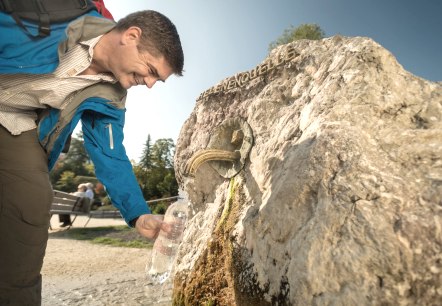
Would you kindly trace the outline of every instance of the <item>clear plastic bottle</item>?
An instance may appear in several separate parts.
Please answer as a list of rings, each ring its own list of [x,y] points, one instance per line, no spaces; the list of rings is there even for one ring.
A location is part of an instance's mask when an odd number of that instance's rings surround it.
[[[188,216],[188,204],[186,198],[182,198],[170,205],[165,214],[164,221],[172,226],[172,229],[168,234],[161,230],[154,244],[152,252],[151,261],[146,266],[146,272],[149,279],[156,284],[162,284],[169,278],[175,258],[176,253],[182,239],[185,226]]]

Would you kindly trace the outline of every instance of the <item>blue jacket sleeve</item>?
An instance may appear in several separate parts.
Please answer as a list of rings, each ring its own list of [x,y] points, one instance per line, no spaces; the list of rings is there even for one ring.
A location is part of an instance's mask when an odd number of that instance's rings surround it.
[[[141,215],[150,213],[150,210],[143,196],[133,171],[132,166],[126,154],[123,142],[124,110],[116,110],[117,116],[110,116],[91,111],[85,112],[82,116],[82,125],[85,148],[94,164],[96,176],[105,187],[108,194],[113,204],[119,209],[127,224],[133,219]]]

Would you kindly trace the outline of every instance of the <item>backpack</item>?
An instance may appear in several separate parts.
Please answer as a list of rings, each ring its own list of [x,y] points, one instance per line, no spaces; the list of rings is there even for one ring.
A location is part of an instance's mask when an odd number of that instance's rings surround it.
[[[113,20],[111,13],[106,8],[102,0],[0,0],[0,25],[2,29],[0,43],[0,73],[50,73],[58,63],[54,58],[58,59],[57,48],[53,48],[54,43],[59,43],[66,27],[72,20],[84,15],[101,16]],[[54,119],[58,120],[56,127],[61,132],[73,117],[77,108],[86,97],[85,93],[93,96],[102,91],[104,97],[121,97],[122,101],[126,93],[123,89],[117,92],[114,88],[102,90],[102,88],[110,87],[101,84],[97,84],[83,90],[83,94],[77,94],[75,99],[64,110],[46,109],[38,112],[39,134],[39,139],[47,152],[49,156],[57,140],[56,136],[49,140],[48,135],[43,137],[40,133],[40,122],[52,112],[57,113]],[[64,138],[64,154],[69,150],[71,133]],[[115,107],[124,108],[124,102],[118,103],[111,99],[115,103]],[[38,65],[41,61],[44,66],[49,66],[46,71]],[[23,62],[20,54],[30,61]],[[31,50],[37,50],[36,54],[27,52]],[[16,28],[14,21],[21,29]],[[47,57],[41,54],[50,53]],[[38,34],[34,35],[38,26]],[[35,46],[38,40],[39,48]],[[26,70],[22,72],[15,71],[18,70]],[[19,56],[13,56],[15,52]],[[51,35],[51,24],[53,30]],[[18,46],[24,49],[19,50]],[[42,50],[46,52],[38,52]]]
[[[49,36],[51,31],[50,25],[54,23],[63,23],[74,19],[92,10],[99,10],[102,15],[108,18],[112,19],[112,16],[108,10],[104,6],[103,0],[18,0],[0,0],[0,11],[10,14],[15,21],[23,30],[28,35],[34,38]],[[38,23],[38,34],[34,35],[28,30],[22,20]]]

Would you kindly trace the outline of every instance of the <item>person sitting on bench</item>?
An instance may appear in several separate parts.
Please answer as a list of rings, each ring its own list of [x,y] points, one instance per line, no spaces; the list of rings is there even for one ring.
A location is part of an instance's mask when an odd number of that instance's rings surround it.
[[[70,217],[70,214],[59,214],[60,227],[72,226],[70,225],[72,225]],[[86,184],[79,184],[76,192],[70,193],[72,194],[79,197],[86,197],[86,194],[87,188]]]

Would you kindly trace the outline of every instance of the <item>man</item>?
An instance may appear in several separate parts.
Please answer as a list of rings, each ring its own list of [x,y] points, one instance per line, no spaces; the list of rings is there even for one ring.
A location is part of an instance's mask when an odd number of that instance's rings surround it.
[[[158,81],[165,81],[171,74],[182,75],[184,58],[179,37],[175,27],[169,19],[157,12],[149,11],[136,12],[120,20],[117,24],[100,16],[95,10],[65,25],[60,24],[52,26],[51,35],[43,39],[31,39],[19,28],[8,14],[0,13],[1,34],[0,41],[0,254],[0,305],[41,305],[41,269],[48,237],[49,211],[53,194],[47,171],[52,168],[76,125],[81,119],[85,147],[94,164],[97,178],[103,183],[114,205],[118,208],[128,224],[136,228],[144,237],[155,239],[160,229],[170,230],[159,217],[151,214],[143,197],[122,144],[124,120],[126,89],[138,85],[144,85],[150,88]],[[33,30],[33,24],[24,22],[29,31]]]

